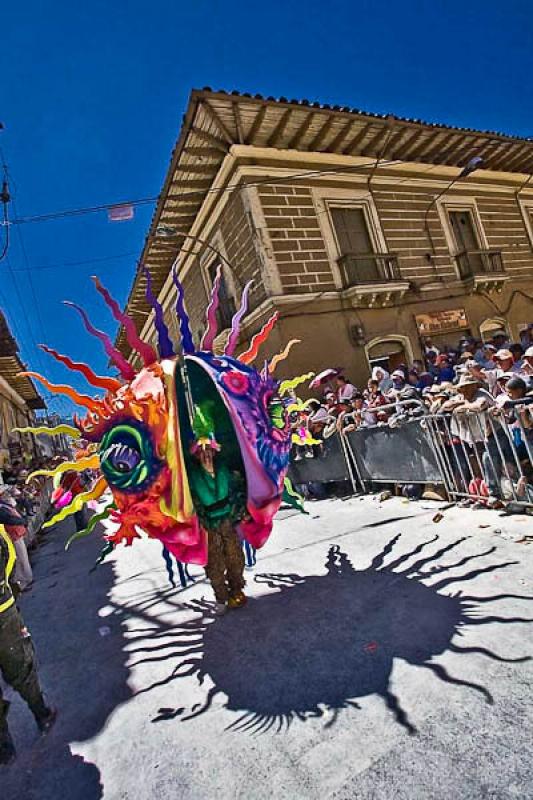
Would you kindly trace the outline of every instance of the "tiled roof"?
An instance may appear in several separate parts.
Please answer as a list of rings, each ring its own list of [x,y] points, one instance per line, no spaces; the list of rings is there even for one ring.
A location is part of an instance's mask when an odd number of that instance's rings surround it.
[[[0,375],[26,403],[31,409],[43,409],[47,406],[30,378],[18,376],[18,373],[27,369],[18,354],[18,346],[10,331],[4,316],[0,310]]]

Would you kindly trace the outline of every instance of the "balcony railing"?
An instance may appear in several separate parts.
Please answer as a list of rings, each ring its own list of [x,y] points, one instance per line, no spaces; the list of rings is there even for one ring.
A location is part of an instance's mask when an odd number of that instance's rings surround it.
[[[501,251],[491,250],[467,250],[456,254],[454,257],[462,280],[477,276],[495,275],[496,276],[504,273]]]
[[[398,266],[397,256],[387,253],[374,253],[362,254],[346,253],[337,260],[341,273],[343,288],[347,288],[359,285],[381,284],[401,280],[400,272]]]

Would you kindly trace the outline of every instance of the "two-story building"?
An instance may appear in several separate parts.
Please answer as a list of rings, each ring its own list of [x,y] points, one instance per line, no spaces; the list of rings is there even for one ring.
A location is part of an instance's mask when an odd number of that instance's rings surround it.
[[[20,358],[18,345],[10,331],[4,316],[0,310],[0,470],[10,462],[39,455],[40,451],[37,447],[35,439],[32,435],[13,432],[14,427],[29,427],[35,423],[35,410],[45,409],[46,405],[31,379],[18,374],[26,368]]]
[[[276,309],[281,318],[261,357],[269,357],[293,337],[303,340],[279,370],[282,376],[334,366],[343,367],[352,380],[363,382],[376,361],[391,366],[420,356],[425,338],[452,345],[467,333],[484,339],[500,328],[514,341],[533,318],[533,140],[311,103],[205,90],[192,92],[126,307],[148,341],[156,337],[140,264],[149,268],[172,333],[177,339],[171,267],[178,256],[178,272],[184,285],[193,332],[199,340],[212,279],[219,264],[224,271],[219,320],[221,332],[227,329],[246,281],[254,279],[250,310],[243,333],[243,345]],[[130,352],[122,329],[117,342],[124,353]]]

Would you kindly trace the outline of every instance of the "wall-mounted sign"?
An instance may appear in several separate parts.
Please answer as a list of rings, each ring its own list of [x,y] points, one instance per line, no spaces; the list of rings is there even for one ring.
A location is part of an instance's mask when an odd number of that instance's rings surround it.
[[[468,328],[468,322],[465,309],[460,309],[462,308],[443,311],[438,311],[426,314],[415,315],[415,320],[419,333],[423,336],[429,336],[456,331]]]

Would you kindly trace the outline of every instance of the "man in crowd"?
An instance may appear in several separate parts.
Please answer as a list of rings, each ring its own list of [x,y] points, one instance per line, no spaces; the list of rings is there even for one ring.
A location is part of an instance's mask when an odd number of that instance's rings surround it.
[[[475,351],[474,357],[477,363],[485,370],[493,370],[496,368],[496,364],[494,360],[494,356],[496,352],[496,347],[491,344],[483,344]]]
[[[22,591],[26,591],[31,588],[33,581],[33,574],[28,555],[25,539],[27,530],[24,518],[18,510],[16,502],[12,494],[13,490],[5,486],[0,486],[0,523],[5,525],[6,532],[13,543],[16,554],[16,561],[14,573],[14,579]],[[3,518],[7,521],[2,522]]]
[[[348,382],[345,376],[339,375],[335,378],[336,390],[336,396],[338,403],[342,404],[345,403],[350,403],[356,390],[355,386]]]
[[[516,373],[520,372],[521,361],[515,361],[512,350],[503,348],[497,351],[494,357],[497,366],[503,373],[510,372]]]
[[[531,380],[533,377],[533,345],[532,347],[527,348],[524,354],[521,371],[523,375]]]

